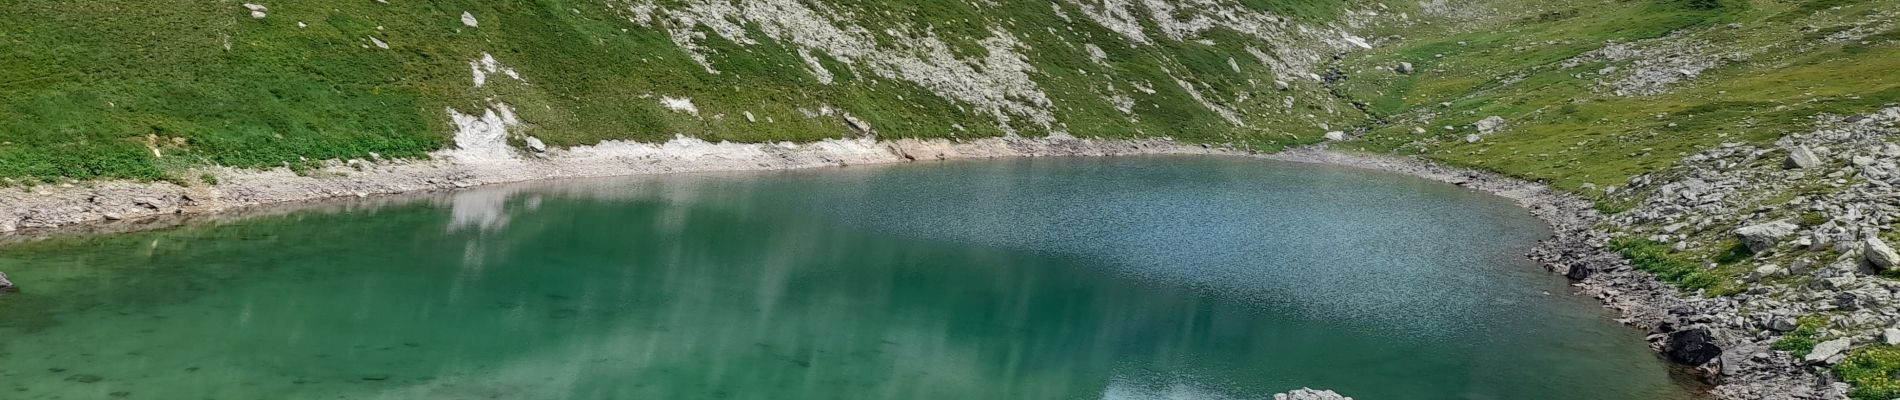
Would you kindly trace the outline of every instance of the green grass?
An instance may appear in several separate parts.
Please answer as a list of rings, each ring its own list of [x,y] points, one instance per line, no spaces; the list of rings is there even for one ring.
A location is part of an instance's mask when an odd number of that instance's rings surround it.
[[[1817,315],[1811,315],[1798,318],[1796,329],[1785,334],[1776,340],[1771,346],[1775,350],[1791,352],[1799,357],[1805,357],[1820,341],[1819,334],[1828,321],[1826,317]]]
[[[1854,389],[1849,394],[1851,398],[1858,400],[1886,400],[1900,397],[1900,369],[1900,347],[1883,345],[1875,345],[1855,349],[1839,364],[1833,368],[1836,375],[1844,381],[1854,385]]]
[[[1354,69],[1373,69],[1405,60],[1421,67],[1421,74],[1364,73],[1347,83],[1344,92],[1387,120],[1407,121],[1420,117],[1434,117],[1427,123],[1403,122],[1375,128],[1357,147],[1365,150],[1419,154],[1435,160],[1550,183],[1569,190],[1620,184],[1632,176],[1666,169],[1688,154],[1726,142],[1768,143],[1786,133],[1808,128],[1817,113],[1860,114],[1900,102],[1900,83],[1882,72],[1900,68],[1900,46],[1878,34],[1863,44],[1818,44],[1813,51],[1768,52],[1705,71],[1700,77],[1672,86],[1673,93],[1655,96],[1615,96],[1597,91],[1593,73],[1611,64],[1596,62],[1563,69],[1561,62],[1612,41],[1629,42],[1685,31],[1736,51],[1774,44],[1794,46],[1810,42],[1807,23],[1775,23],[1771,17],[1805,5],[1773,2],[1622,1],[1578,9],[1529,7],[1515,23],[1492,29],[1421,38],[1394,48],[1376,50],[1347,64]],[[1865,0],[1807,11],[1814,18],[1846,18],[1879,6],[1900,6],[1900,1]],[[1461,140],[1472,122],[1490,115],[1503,116],[1512,128],[1472,145]],[[1431,128],[1425,136],[1411,133],[1415,125]]]
[[[1703,268],[1694,255],[1674,252],[1665,245],[1644,239],[1629,237],[1623,237],[1612,240],[1611,248],[1617,251],[1630,261],[1635,268],[1655,275],[1660,279],[1687,291],[1705,290],[1704,294],[1710,296],[1721,296],[1738,293],[1740,288],[1735,286],[1730,280],[1737,274],[1731,269],[1717,268]]]
[[[798,110],[829,105],[866,119],[885,137],[978,137],[1003,135],[1006,127],[1032,137],[1051,131],[1020,121],[1001,127],[987,111],[937,96],[918,84],[877,77],[816,51],[839,82],[822,86],[807,71],[794,49],[749,26],[755,45],[739,45],[710,32],[702,45],[720,74],[709,74],[663,32],[629,23],[619,2],[567,0],[392,2],[271,1],[268,19],[254,21],[237,3],[109,0],[86,3],[28,0],[0,3],[0,178],[46,181],[102,179],[169,180],[194,165],[307,169],[326,159],[422,157],[449,144],[448,108],[477,114],[492,101],[506,101],[527,124],[526,132],[556,146],[584,145],[611,139],[658,141],[682,134],[718,141],[807,141],[853,135],[838,119],[804,117]],[[1331,101],[1302,93],[1303,109],[1281,110],[1276,96],[1246,83],[1269,73],[1242,48],[1259,40],[1221,29],[1205,34],[1218,45],[1168,41],[1134,48],[1064,3],[1074,20],[1063,20],[1044,2],[1008,2],[995,6],[923,0],[838,0],[831,7],[869,17],[855,20],[888,44],[887,28],[934,32],[960,57],[987,57],[979,41],[998,27],[1025,43],[1034,79],[1051,97],[1059,129],[1083,136],[1124,137],[1172,136],[1183,140],[1280,146],[1316,141],[1317,127],[1290,133],[1272,126],[1314,125],[1305,115]],[[1246,5],[1313,22],[1331,21],[1343,10],[1343,0],[1250,0]],[[1206,85],[1203,95],[1237,105],[1250,127],[1235,127],[1194,101],[1173,82],[1176,78]],[[521,73],[527,84],[496,78],[483,88],[472,87],[468,63],[486,52]],[[657,104],[658,95],[694,98],[703,119],[665,110]],[[1125,115],[1104,99],[1111,84],[1136,98],[1136,115]],[[1109,66],[1091,61],[1080,43],[1094,43],[1115,54]],[[480,28],[464,28],[458,18],[464,10],[478,16]],[[1128,82],[1148,82],[1156,93],[1137,93]],[[367,47],[372,36],[390,43],[390,50]],[[1243,72],[1231,71],[1228,58],[1240,60]],[[745,121],[747,111],[761,122]]]

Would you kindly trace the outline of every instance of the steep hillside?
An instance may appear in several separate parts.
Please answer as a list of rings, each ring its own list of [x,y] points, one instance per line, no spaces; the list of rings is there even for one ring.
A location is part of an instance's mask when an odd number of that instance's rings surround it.
[[[118,178],[185,181],[178,171],[197,165],[308,168],[325,159],[418,158],[453,144],[453,133],[492,111],[490,122],[508,125],[513,143],[522,147],[530,137],[551,146],[589,145],[610,139],[661,141],[681,134],[713,141],[763,142],[859,136],[844,120],[853,117],[882,138],[1076,135],[1110,137],[1169,136],[1192,141],[1271,147],[1316,140],[1322,123],[1349,124],[1362,116],[1328,96],[1313,71],[1359,40],[1333,21],[1352,16],[1342,0],[1149,2],[1021,1],[654,1],[650,0],[465,2],[287,0],[255,3],[185,1],[11,2],[0,9],[0,127],[0,177],[29,180]]]
[[[164,181],[197,189],[217,186],[223,168],[286,169],[303,174],[347,166],[547,157],[672,140],[640,151],[743,151],[771,157],[795,147],[712,145],[697,140],[757,143],[859,140],[799,153],[798,165],[848,162],[875,150],[870,139],[1056,138],[1025,151],[999,141],[963,145],[998,154],[1117,154],[1141,148],[1065,146],[1060,138],[1171,138],[1180,142],[1263,152],[1320,143],[1332,152],[1406,156],[1543,183],[1595,203],[1594,226],[1573,243],[1587,252],[1623,255],[1609,266],[1559,258],[1551,263],[1598,297],[1672,298],[1647,310],[1625,310],[1672,358],[1709,369],[1723,398],[1900,398],[1900,257],[1891,250],[1900,204],[1900,0],[1610,0],[1591,2],[1508,0],[967,0],[528,0],[497,2],[403,0],[215,2],[105,0],[92,2],[14,1],[0,6],[0,182],[29,189],[51,183]],[[458,185],[451,170],[378,190]],[[1660,291],[1609,278],[1630,270],[1655,275]],[[593,167],[626,168],[624,160],[595,157]],[[296,187],[271,196],[306,198],[310,189]],[[913,158],[902,150],[861,159]],[[1727,350],[1684,353],[1707,343]]]

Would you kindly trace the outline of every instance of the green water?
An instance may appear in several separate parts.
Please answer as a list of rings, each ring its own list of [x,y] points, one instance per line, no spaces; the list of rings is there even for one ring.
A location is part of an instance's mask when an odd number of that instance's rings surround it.
[[[1146,157],[965,162],[811,171],[652,177],[515,185],[393,199],[329,203],[290,213],[141,233],[61,238],[0,247],[0,268],[27,290],[0,299],[0,398],[15,399],[1255,399],[1302,386],[1334,389],[1359,399],[1691,399],[1633,331],[1616,325],[1590,300],[1567,295],[1562,279],[1542,272],[1520,255],[1547,231],[1506,200],[1419,179],[1343,169],[1227,158]]]

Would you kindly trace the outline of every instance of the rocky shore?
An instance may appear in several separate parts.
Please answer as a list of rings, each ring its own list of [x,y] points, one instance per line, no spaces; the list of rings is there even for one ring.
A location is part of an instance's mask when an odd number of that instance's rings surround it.
[[[1609,247],[1610,234],[1599,224],[1607,219],[1588,200],[1538,184],[1485,172],[1444,166],[1417,159],[1375,155],[1348,154],[1310,146],[1262,156],[1270,159],[1344,166],[1406,174],[1446,182],[1512,199],[1551,227],[1554,235],[1536,245],[1529,257],[1573,281],[1578,293],[1594,297],[1621,314],[1620,322],[1645,331],[1652,348],[1678,364],[1693,366],[1715,386],[1713,396],[1725,400],[1791,399],[1845,399],[1844,389],[1817,375],[1792,355],[1770,351],[1762,344],[1737,338],[1712,322],[1739,318],[1733,303],[1691,298],[1650,273],[1637,270],[1630,262]]]
[[[341,197],[358,197],[537,180],[690,172],[777,170],[972,158],[1165,154],[1240,154],[1231,151],[1164,140],[1099,140],[1064,138],[989,138],[963,141],[839,139],[808,143],[776,143],[758,144],[714,143],[683,137],[664,143],[607,142],[599,145],[531,152],[521,151],[473,156],[458,150],[443,151],[430,161],[334,160],[321,169],[306,171],[211,168],[190,172],[205,182],[191,185],[113,181],[34,186],[23,189],[0,190],[0,233],[84,225],[95,230],[111,230],[112,225],[134,225],[156,216],[217,213],[252,206]]]

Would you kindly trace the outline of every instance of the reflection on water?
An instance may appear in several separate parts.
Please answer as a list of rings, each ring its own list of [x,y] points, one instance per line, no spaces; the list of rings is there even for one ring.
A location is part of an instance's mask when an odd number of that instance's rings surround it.
[[[1608,323],[1588,301],[1541,293],[1564,288],[1517,257],[1543,230],[1501,200],[1410,178],[1247,160],[1165,157],[1103,160],[1029,160],[766,174],[678,176],[507,186],[428,196],[371,209],[300,213],[154,232],[59,239],[0,248],[0,268],[30,288],[28,294],[0,300],[0,398],[273,398],[454,399],[1253,398],[1304,386],[1333,388],[1361,399],[1542,399],[1687,398],[1634,334]]]

